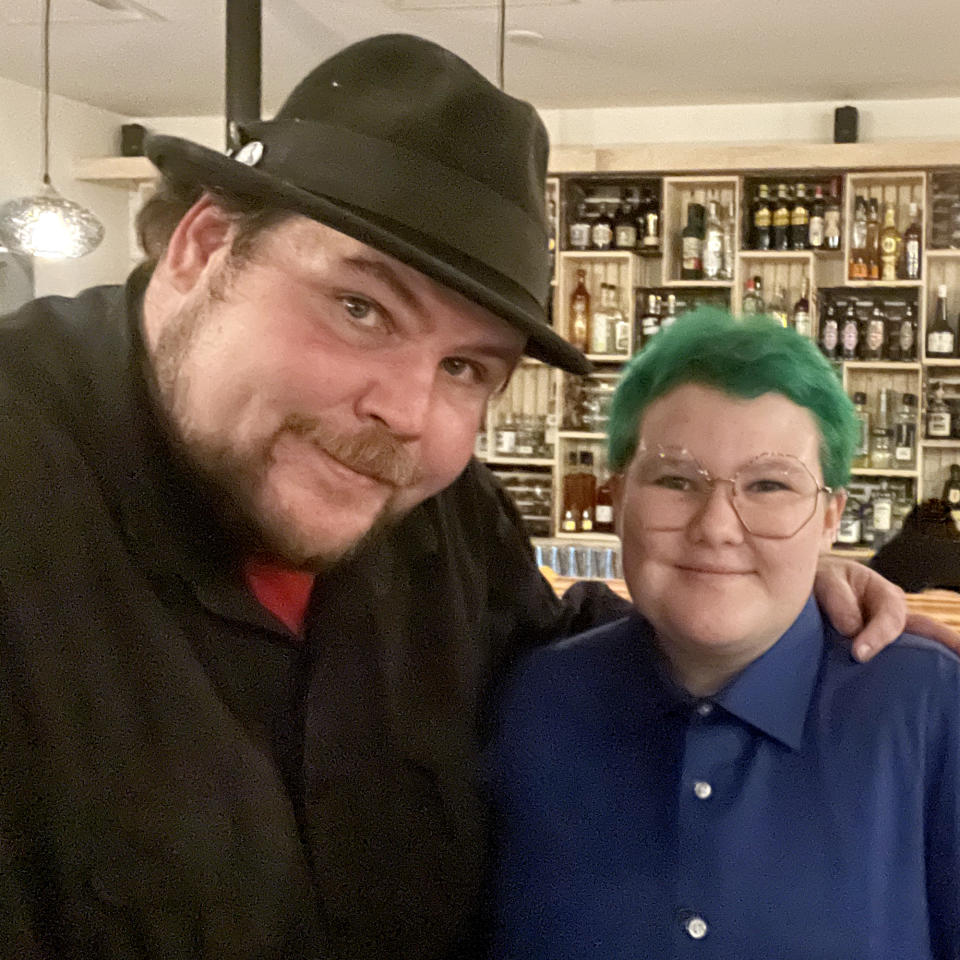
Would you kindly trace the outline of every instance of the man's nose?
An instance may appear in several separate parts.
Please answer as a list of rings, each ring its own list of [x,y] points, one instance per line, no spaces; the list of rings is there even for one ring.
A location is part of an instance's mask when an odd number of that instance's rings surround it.
[[[436,365],[422,357],[407,356],[382,364],[372,373],[366,389],[358,404],[358,414],[363,418],[372,418],[382,422],[398,439],[409,440],[416,439],[423,435],[434,398],[436,383]]]
[[[692,519],[690,525],[691,536],[697,541],[712,544],[739,542],[743,539],[745,529],[733,503],[733,487],[731,481],[716,479],[706,490],[698,509]]]

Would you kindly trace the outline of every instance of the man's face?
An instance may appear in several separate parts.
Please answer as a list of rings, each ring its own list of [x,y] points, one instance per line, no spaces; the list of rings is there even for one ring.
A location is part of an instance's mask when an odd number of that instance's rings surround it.
[[[161,404],[186,455],[262,538],[261,547],[289,563],[322,571],[378,525],[401,515],[450,484],[466,466],[489,397],[506,382],[523,349],[524,337],[499,318],[411,268],[315,221],[297,215],[259,236],[250,258],[236,263],[229,255],[233,229],[215,206],[203,200],[184,218],[158,271],[161,292],[145,298],[145,330]]]
[[[638,477],[641,461],[639,453],[627,468],[619,488],[618,531],[622,541],[624,573],[635,605],[655,627],[668,655],[673,647],[682,659],[707,663],[728,660],[737,670],[764,652],[794,622],[811,591],[819,552],[830,545],[843,504],[843,496],[818,495],[809,521],[791,536],[777,539],[749,534],[732,506],[730,484],[719,481],[682,528],[666,530],[662,518],[644,515],[651,498],[642,493]],[[820,434],[811,413],[781,395],[770,393],[751,400],[736,398],[706,386],[690,384],[677,387],[651,404],[643,415],[639,437],[648,448],[686,448],[713,477],[730,478],[749,461],[766,454],[792,455],[807,467],[815,485],[823,483],[819,459]],[[760,494],[775,486],[764,477],[755,487]],[[670,475],[663,483],[679,487],[679,481]]]

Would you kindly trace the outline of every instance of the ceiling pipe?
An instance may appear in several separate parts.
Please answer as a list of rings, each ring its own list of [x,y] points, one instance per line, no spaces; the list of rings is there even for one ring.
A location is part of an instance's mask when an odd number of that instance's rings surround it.
[[[236,125],[244,121],[259,120],[261,116],[261,79],[262,23],[261,0],[226,0],[226,72],[225,89],[226,145],[229,150],[234,150],[241,146]]]

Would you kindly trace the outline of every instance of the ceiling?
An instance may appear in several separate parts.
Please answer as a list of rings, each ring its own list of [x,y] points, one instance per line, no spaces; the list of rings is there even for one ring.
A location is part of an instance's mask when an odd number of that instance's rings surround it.
[[[957,42],[960,37],[960,3],[955,0],[616,0],[507,0],[506,29],[536,31],[543,40],[509,39],[505,59],[506,89],[543,109],[632,105],[657,105],[770,101],[894,99],[960,96]],[[53,0],[52,87],[55,92],[133,117],[212,115],[223,114],[225,0]],[[364,36],[397,31],[420,34],[453,49],[493,80],[496,76],[498,0],[263,0],[263,114],[271,115],[302,75],[335,50]],[[0,0],[0,76],[33,86],[40,86],[40,0]]]

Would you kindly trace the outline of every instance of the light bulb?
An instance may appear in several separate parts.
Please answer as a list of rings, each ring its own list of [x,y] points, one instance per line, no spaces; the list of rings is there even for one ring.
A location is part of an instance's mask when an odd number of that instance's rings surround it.
[[[103,239],[104,228],[97,218],[82,206],[64,198],[48,183],[38,195],[15,199],[0,207],[0,241],[11,251],[46,259],[61,259],[82,257],[95,249]]]

